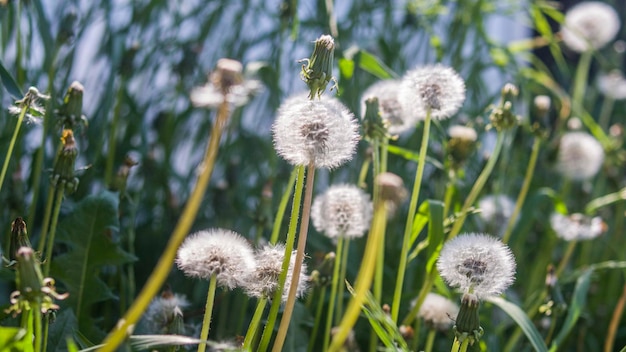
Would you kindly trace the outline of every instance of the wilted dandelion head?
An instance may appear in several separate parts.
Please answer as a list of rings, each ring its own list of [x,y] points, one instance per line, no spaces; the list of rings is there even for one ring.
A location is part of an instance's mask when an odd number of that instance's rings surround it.
[[[51,97],[42,93],[35,87],[30,87],[28,91],[25,94],[23,98],[15,101],[15,105],[10,106],[8,109],[9,113],[16,116],[20,115],[24,109],[24,118],[27,123],[39,123],[42,121],[45,114],[45,109],[40,102],[42,100],[47,100]]]
[[[282,271],[282,265],[285,255],[285,246],[281,244],[276,245],[268,245],[257,251],[256,255],[257,261],[257,265],[253,274],[243,287],[249,296],[272,298],[278,286],[279,277]],[[290,262],[282,295],[283,303],[287,300],[290,286],[293,278],[293,271],[295,263],[295,259],[297,251],[294,250],[290,258]],[[308,278],[306,274],[307,266],[303,263],[298,282],[296,296],[301,297],[306,293]]]
[[[245,79],[243,75],[243,66],[239,61],[223,58],[217,61],[215,70],[209,76],[209,82],[204,86],[194,88],[190,94],[190,100],[195,106],[206,107],[219,107],[223,102],[227,102],[236,106],[244,105],[249,99],[253,95],[261,90],[261,83],[255,80]]]
[[[603,74],[599,74],[597,82],[599,90],[606,96],[615,100],[622,100],[626,99],[626,78],[620,70],[613,70],[608,73]]]
[[[277,153],[292,165],[307,165],[313,162],[317,168],[336,168],[352,158],[359,140],[358,127],[353,114],[336,99],[323,97],[318,100],[308,100],[305,95],[296,95],[286,100],[281,106],[273,126],[274,145]]]
[[[175,294],[169,291],[166,291],[160,296],[153,299],[147,309],[143,318],[147,324],[147,328],[150,334],[162,334],[175,333],[176,327],[172,326],[172,325],[176,324],[176,320],[182,322],[183,315],[182,310],[190,305],[184,295]],[[178,334],[183,334],[185,331],[177,331]]]
[[[442,119],[447,118],[456,113],[463,103],[465,99],[465,85],[464,81],[454,69],[441,65],[431,65],[417,68],[406,73],[403,79],[399,95],[399,99],[404,109],[405,113],[413,118],[424,119],[429,108],[433,119]]]
[[[387,127],[388,132],[392,135],[398,135],[410,130],[415,126],[417,120],[404,113],[404,111],[398,99],[398,95],[400,91],[401,82],[397,80],[383,80],[372,85],[362,94],[361,103],[362,115],[365,115],[365,101],[370,98],[375,97],[378,99],[380,116]]]
[[[444,244],[437,262],[437,267],[442,277],[450,286],[458,288],[465,293],[481,298],[500,294],[513,283],[516,266],[511,250],[499,240],[492,236],[481,234],[462,234]]]
[[[369,228],[372,217],[372,204],[368,195],[358,187],[353,185],[344,184],[332,186],[323,194],[317,196],[313,203],[311,217],[313,224],[318,231],[322,232],[330,238],[336,238],[340,236],[351,238],[361,237]]]
[[[497,195],[487,195],[480,200],[478,205],[481,211],[479,214],[480,217],[489,228],[494,230],[501,236],[507,225],[508,221],[512,215],[515,208],[515,202],[509,197],[505,195],[499,194]]]
[[[601,48],[614,39],[621,27],[619,16],[613,7],[602,2],[596,1],[582,2],[572,8],[566,13],[564,22],[561,33],[563,41],[567,47],[576,52],[583,52],[592,49],[597,49]]]
[[[424,320],[426,325],[430,328],[442,331],[448,330],[454,323],[454,320],[457,316],[459,312],[459,306],[444,296],[434,293],[428,293],[418,312],[418,316]],[[415,302],[411,303],[414,307]]]
[[[566,241],[577,241],[594,239],[606,231],[606,225],[600,217],[590,217],[579,213],[575,213],[568,216],[558,213],[553,213],[550,217],[550,223],[552,228],[558,237]]]
[[[580,181],[589,179],[596,175],[602,166],[604,159],[604,151],[602,145],[592,136],[584,132],[568,132],[561,137],[558,150],[556,168],[563,176],[572,180]]]
[[[187,276],[208,279],[215,274],[219,285],[232,289],[240,286],[248,280],[248,276],[254,271],[256,265],[253,251],[247,240],[233,231],[221,229],[209,229],[190,235],[183,243],[178,251],[176,262],[178,266]]]

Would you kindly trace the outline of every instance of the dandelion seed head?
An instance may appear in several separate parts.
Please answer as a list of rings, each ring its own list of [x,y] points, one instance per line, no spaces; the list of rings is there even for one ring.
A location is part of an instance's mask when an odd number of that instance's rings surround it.
[[[459,306],[444,296],[434,293],[428,293],[418,312],[418,317],[423,319],[428,327],[441,331],[448,330],[453,324],[459,312]],[[414,306],[416,302],[414,300],[411,305]]]
[[[612,99],[617,100],[622,100],[626,99],[626,78],[620,70],[613,70],[608,73],[602,74],[598,76],[597,84],[600,91],[606,96]]]
[[[444,119],[449,117],[456,113],[462,105],[465,99],[465,84],[462,78],[452,68],[441,65],[432,65],[417,68],[406,73],[402,81],[398,99],[401,103],[406,114],[420,120],[425,118],[427,110],[431,109],[431,115],[433,119]]]
[[[606,229],[606,225],[600,217],[590,217],[579,213],[575,213],[568,216],[558,213],[553,213],[550,218],[550,223],[552,228],[558,237],[566,241],[570,241],[591,240],[601,235]]]
[[[182,310],[189,306],[189,302],[184,295],[175,294],[168,292],[160,296],[153,299],[147,309],[143,318],[147,324],[147,328],[151,334],[164,334],[171,333],[170,326],[176,316],[182,317]]]
[[[190,99],[194,106],[215,108],[220,106],[224,101],[235,106],[241,106],[246,104],[251,97],[259,92],[262,87],[260,82],[252,79],[246,79],[243,75],[243,65],[239,62],[235,60],[222,58],[217,62],[215,70],[209,76],[209,82],[203,86],[194,88],[190,94]]]
[[[484,197],[479,201],[478,205],[481,211],[479,214],[480,218],[488,225],[488,228],[493,230],[497,235],[502,236],[510,218],[514,212],[515,206],[514,200],[505,195],[499,194],[497,195],[488,195]]]
[[[359,140],[358,127],[353,114],[336,99],[324,97],[320,99],[310,100],[304,95],[296,95],[286,100],[281,106],[273,126],[274,145],[278,154],[293,165],[307,165],[312,162],[319,168],[336,168],[352,158]]]
[[[602,145],[592,136],[584,132],[567,132],[561,138],[557,156],[556,167],[557,171],[567,178],[577,181],[581,181],[589,179],[596,175],[602,167],[604,159],[604,151]]]
[[[392,135],[399,135],[414,128],[418,120],[404,113],[404,111],[398,99],[398,95],[400,91],[401,82],[398,80],[383,80],[371,85],[362,95],[361,103],[362,115],[365,115],[365,101],[370,98],[375,97],[378,99],[379,107],[379,112],[382,119],[386,124],[388,132]]]
[[[516,265],[510,248],[494,237],[482,234],[462,234],[444,244],[437,262],[437,267],[442,277],[450,286],[459,288],[462,292],[474,295],[479,298],[499,295],[513,283]]]
[[[587,1],[580,3],[569,10],[565,15],[565,20],[561,31],[564,44],[573,51],[582,52],[592,49],[599,49],[603,47],[615,38],[621,27],[619,16],[613,7],[602,2],[596,1]]]
[[[344,184],[329,187],[325,193],[317,196],[313,203],[311,214],[311,218],[314,226],[318,231],[322,232],[327,236],[334,239],[340,236],[351,238],[361,237],[369,228],[372,217],[372,204],[368,195],[358,187],[353,185]]]
[[[246,239],[232,231],[221,229],[209,229],[190,235],[183,243],[179,249],[176,261],[178,268],[184,272],[186,276],[208,279],[215,273],[219,285],[232,289],[245,283],[251,273],[255,270],[256,264],[253,251]]]
[[[257,251],[256,255],[257,261],[256,269],[253,274],[243,287],[249,296],[272,298],[278,286],[279,277],[282,271],[282,263],[284,259],[285,246],[281,244],[276,245],[268,245]],[[290,262],[282,295],[282,301],[286,302],[293,277],[293,272],[297,251],[294,250],[290,258]],[[306,275],[307,267],[303,262],[299,278],[297,288],[296,297],[303,297],[308,288],[308,276]]]

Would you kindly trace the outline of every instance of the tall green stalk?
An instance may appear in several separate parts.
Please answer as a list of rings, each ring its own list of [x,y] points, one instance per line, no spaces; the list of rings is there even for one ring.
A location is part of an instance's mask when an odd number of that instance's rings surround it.
[[[62,186],[60,187],[54,187],[56,190],[56,194],[54,198],[54,209],[52,213],[52,221],[50,227],[50,234],[47,240],[47,244],[43,276],[47,277],[49,274],[55,237],[59,214],[65,190],[66,189]],[[76,312],[79,317],[78,310],[77,312]]]
[[[200,337],[200,339],[204,341],[208,340],[209,333],[212,314],[217,284],[217,274],[213,273],[210,278],[205,309],[202,326]],[[203,342],[198,345],[198,352],[204,352],[206,349],[206,343]]]
[[[333,272],[330,297],[328,306],[328,310],[326,318],[326,323],[323,338],[323,351],[326,351],[328,348],[330,340],[330,334],[334,315],[335,303],[337,299],[341,299],[341,297],[337,297],[337,292],[339,284],[340,277],[340,264],[343,257],[343,252],[344,242],[346,242],[345,236],[339,236],[337,243],[335,259],[333,268]],[[341,284],[343,285],[343,281]]]
[[[244,339],[243,347],[242,347],[244,351],[250,351],[257,331],[263,314],[264,309],[267,303],[267,298],[262,296],[259,300],[253,316],[252,318]]]
[[[8,168],[9,164],[17,139],[22,124],[27,111],[29,108],[29,104],[24,104],[21,108],[20,113],[18,117],[16,126],[6,154],[2,169],[0,173],[0,192],[2,189],[3,184]]]

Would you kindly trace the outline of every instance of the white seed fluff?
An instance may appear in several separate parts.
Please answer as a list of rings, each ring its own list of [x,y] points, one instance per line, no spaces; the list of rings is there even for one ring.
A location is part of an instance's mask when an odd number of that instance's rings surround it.
[[[619,16],[613,7],[602,2],[596,1],[581,2],[567,11],[561,33],[564,44],[572,50],[578,52],[583,52],[592,49],[599,49],[603,47],[615,38],[621,27]]]
[[[322,97],[322,99],[309,100],[305,95],[299,94],[288,99],[281,105],[272,129],[275,148],[278,154],[292,165],[306,165],[313,162],[317,168],[336,168],[351,159],[355,152],[359,137],[357,124],[353,114],[335,98]]]
[[[221,229],[209,229],[192,234],[186,239],[178,250],[176,262],[178,266],[187,276],[208,279],[215,273],[219,285],[232,289],[243,285],[255,269],[256,264],[253,250],[247,240],[233,231]]]
[[[479,201],[478,205],[481,211],[479,215],[482,220],[497,232],[497,235],[501,236],[506,228],[508,221],[512,215],[515,208],[515,202],[509,197],[505,195],[500,194],[496,195],[489,195],[485,196]]]
[[[479,298],[499,295],[514,282],[516,264],[510,248],[494,237],[482,234],[462,234],[444,244],[437,262],[437,267],[441,276],[450,286],[459,288],[464,293],[472,294]]]
[[[417,68],[407,72],[403,78],[399,95],[399,100],[403,107],[405,114],[422,121],[425,118],[427,110],[431,109],[431,117],[434,119],[444,119],[449,117],[456,113],[462,105],[465,99],[465,85],[464,81],[454,69],[441,65],[432,65]]]
[[[626,99],[626,78],[621,71],[617,70],[613,70],[608,73],[600,74],[597,81],[598,87],[602,94],[615,100],[622,100]]]
[[[558,213],[553,213],[550,218],[550,223],[552,228],[558,237],[566,241],[576,241],[593,239],[601,235],[605,230],[605,224],[600,217],[590,217],[579,213],[575,213],[568,216]]]
[[[372,204],[368,195],[362,190],[354,185],[343,184],[329,187],[326,192],[316,197],[313,203],[311,214],[312,221],[315,228],[330,238],[336,238],[343,236],[350,238],[355,238],[363,236],[365,232],[369,229],[373,214]]]
[[[460,125],[453,125],[448,128],[448,134],[450,138],[457,139],[464,141],[471,142],[475,142],[478,136],[474,128]]]
[[[414,128],[417,122],[417,118],[410,118],[404,111],[398,99],[401,83],[399,80],[383,80],[372,85],[363,93],[361,101],[362,116],[365,116],[365,101],[370,98],[374,97],[378,99],[379,107],[379,112],[382,119],[386,124],[388,132],[392,135],[398,135],[408,131]]]
[[[170,294],[157,297],[152,300],[145,313],[143,318],[146,322],[150,334],[164,334],[168,333],[168,327],[176,315],[182,316],[182,310],[190,305],[184,295],[174,294]]]
[[[459,312],[459,307],[456,303],[441,295],[434,293],[428,293],[423,303],[418,312],[418,317],[422,318],[428,327],[441,331],[444,331],[451,328]],[[413,302],[413,307],[416,302]]]
[[[568,132],[563,135],[560,141],[556,165],[557,171],[567,178],[578,181],[586,180],[591,178],[597,174],[603,165],[604,157],[604,151],[602,145],[592,136],[584,132]]]

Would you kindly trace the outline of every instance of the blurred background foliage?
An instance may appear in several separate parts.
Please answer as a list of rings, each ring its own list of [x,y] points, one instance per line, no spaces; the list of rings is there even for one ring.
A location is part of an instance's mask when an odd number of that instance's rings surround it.
[[[362,90],[379,79],[396,78],[415,65],[440,62],[454,67],[466,81],[468,96],[459,116],[452,121],[435,122],[422,198],[442,199],[449,181],[445,164],[446,128],[453,123],[467,124],[480,131],[481,148],[467,163],[459,184],[458,203],[463,200],[493,147],[495,132],[485,132],[489,105],[497,103],[503,82],[513,82],[520,88],[521,98],[515,110],[528,121],[534,95],[549,94],[556,106],[547,127],[552,134],[541,155],[531,192],[511,243],[518,260],[517,303],[534,290],[525,287],[524,279],[546,269],[529,266],[537,254],[522,248],[540,248],[550,232],[547,217],[553,206],[540,191],[541,187],[561,188],[551,164],[558,123],[568,116],[568,96],[578,55],[561,49],[554,36],[551,45],[537,51],[520,40],[539,34],[549,39],[561,16],[557,2],[504,0],[401,0],[386,2],[371,0],[336,1],[277,1],[251,0],[229,1],[114,0],[14,1],[0,1],[0,61],[22,91],[33,85],[51,96],[44,125],[27,125],[23,130],[0,199],[5,206],[0,209],[3,248],[8,248],[9,223],[17,216],[28,218],[30,238],[37,242],[52,164],[60,135],[52,116],[71,82],[78,79],[84,86],[84,112],[89,123],[75,134],[79,150],[80,186],[63,204],[62,218],[83,198],[115,187],[115,174],[128,157],[137,162],[119,196],[119,231],[111,232],[111,239],[137,258],[131,271],[127,265],[103,265],[97,273],[117,296],[96,304],[90,312],[100,333],[91,331],[87,337],[97,342],[115,323],[149,275],[165,245],[191,189],[209,132],[214,112],[192,107],[187,96],[193,87],[203,84],[219,57],[235,58],[246,64],[246,74],[261,80],[265,88],[260,95],[234,113],[222,145],[212,180],[193,228],[222,227],[232,229],[255,241],[269,237],[275,212],[292,168],[275,155],[269,131],[277,108],[284,98],[306,88],[299,78],[300,60],[310,55],[313,40],[325,33],[335,36],[339,98],[359,116]],[[485,192],[518,195],[534,136],[520,128],[508,144]],[[624,280],[622,273],[608,273],[589,302],[589,317],[578,326],[586,338],[582,350],[595,350],[602,342],[610,314]],[[252,303],[241,304],[244,296],[219,293],[212,338],[220,339],[242,334],[245,320],[232,318],[251,314]],[[624,187],[624,169],[619,167],[602,175],[599,187],[575,187],[564,201],[572,211],[581,211],[590,199]],[[194,304],[186,315],[191,321],[200,319],[207,283],[186,279],[174,268],[167,282],[174,292],[186,294]],[[601,96],[593,86],[594,73],[625,67],[624,52],[611,47],[593,65],[587,99],[593,115],[599,112]],[[334,172],[319,171],[315,193],[323,191],[330,183],[355,182],[368,152],[364,141],[354,162]],[[385,283],[393,284],[404,218],[399,215],[388,228]],[[1,89],[0,153],[5,152],[16,122],[5,110],[17,98]],[[411,184],[416,161],[391,154],[388,167]],[[309,240],[310,265],[334,248],[331,241],[316,233]],[[601,258],[623,259],[624,240],[606,236],[597,240],[602,241]],[[419,259],[408,266],[405,295],[417,295],[421,278]],[[610,227],[623,226],[624,205],[620,209],[606,208],[600,213]],[[402,136],[397,144],[416,155],[422,130],[419,126],[413,134]],[[364,241],[357,241],[351,248],[354,265],[349,265],[348,277],[355,277]],[[0,303],[7,299],[12,289],[9,273],[4,272]],[[44,172],[38,181],[32,171],[38,155],[43,155]],[[305,325],[313,324],[310,312],[300,308],[295,316]],[[498,351],[506,335],[487,338],[486,343]],[[625,104],[615,104],[615,122],[623,121]],[[470,219],[465,229],[481,230],[481,224]],[[613,1],[622,17],[626,12],[625,3]],[[36,204],[31,200],[35,186],[41,188]],[[389,301],[393,289],[384,291],[383,301]],[[626,341],[626,328],[619,334],[622,344]],[[578,257],[577,265],[589,264],[584,257]],[[620,246],[610,246],[610,240],[620,240]],[[626,39],[623,27],[619,38]],[[498,320],[486,323],[496,327]]]

